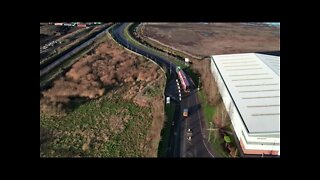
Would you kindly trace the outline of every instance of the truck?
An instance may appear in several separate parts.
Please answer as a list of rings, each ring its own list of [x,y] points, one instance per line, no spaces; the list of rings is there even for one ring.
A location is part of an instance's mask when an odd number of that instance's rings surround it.
[[[186,107],[183,111],[183,117],[188,117],[188,109]]]
[[[191,92],[190,91],[190,84],[187,79],[186,76],[186,75],[183,70],[182,70],[180,66],[179,65],[176,69],[177,75],[178,73],[178,78],[179,78],[182,85],[183,90],[187,93]]]

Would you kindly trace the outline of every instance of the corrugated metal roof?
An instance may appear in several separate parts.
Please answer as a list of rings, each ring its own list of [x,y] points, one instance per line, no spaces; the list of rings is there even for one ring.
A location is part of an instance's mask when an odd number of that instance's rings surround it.
[[[281,57],[254,53],[243,53],[245,54],[240,54],[218,55],[212,56],[216,65],[217,66],[222,77],[242,117],[244,122],[250,133],[280,132],[280,58]]]

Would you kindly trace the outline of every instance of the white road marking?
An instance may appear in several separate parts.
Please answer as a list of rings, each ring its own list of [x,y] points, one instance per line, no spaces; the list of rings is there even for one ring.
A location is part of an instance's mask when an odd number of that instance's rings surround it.
[[[203,136],[202,127],[201,118],[200,120],[199,109],[197,112],[200,124],[200,128],[202,136]],[[213,157],[215,156],[212,154],[211,153],[206,145],[205,141],[204,140],[203,138],[203,142],[205,146],[205,148],[206,148],[208,153]],[[198,104],[198,99],[196,95],[195,96],[196,104]]]

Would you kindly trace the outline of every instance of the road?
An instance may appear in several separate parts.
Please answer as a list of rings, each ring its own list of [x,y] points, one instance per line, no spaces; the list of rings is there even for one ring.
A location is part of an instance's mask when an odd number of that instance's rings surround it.
[[[104,34],[107,33],[108,29],[109,26],[107,26],[103,28],[104,30],[96,35],[85,42],[76,47],[66,54],[62,56],[50,64],[41,69],[40,70],[40,77],[46,74],[50,71],[55,67],[75,54],[79,52],[86,47],[93,43],[94,41],[95,40]]]
[[[124,35],[124,29],[130,23],[119,23],[111,32],[114,39],[119,43],[125,47],[151,59],[154,61],[166,70],[167,74],[169,74],[168,79],[172,79],[168,83],[165,91],[165,95],[174,97],[176,100],[172,101],[176,104],[176,109],[174,117],[174,124],[171,129],[169,142],[168,153],[167,152],[168,157],[214,157],[211,149],[207,142],[206,137],[207,137],[205,129],[207,128],[205,125],[203,113],[199,100],[196,87],[191,87],[191,93],[187,95],[186,94],[182,94],[183,97],[181,103],[179,100],[177,82],[176,84],[177,75],[175,71],[176,66],[169,61],[149,51],[127,41]],[[182,112],[181,114],[183,108],[188,108],[190,115],[187,119],[182,118]],[[189,127],[193,133],[191,141],[187,140],[186,136],[186,132]],[[171,75],[169,72],[171,67]],[[190,77],[187,77],[189,81],[190,81]]]

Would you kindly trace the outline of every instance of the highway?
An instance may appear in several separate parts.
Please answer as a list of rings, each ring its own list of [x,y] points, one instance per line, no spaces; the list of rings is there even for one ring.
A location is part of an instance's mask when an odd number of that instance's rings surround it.
[[[176,110],[174,116],[174,123],[171,129],[167,155],[169,157],[214,157],[212,150],[206,140],[207,134],[202,108],[199,99],[196,87],[192,86],[189,94],[182,93],[182,102],[179,101],[179,94],[176,79],[177,79],[177,75],[175,70],[176,66],[172,63],[164,58],[148,50],[130,42],[125,39],[124,33],[125,27],[129,25],[129,23],[120,23],[113,28],[110,32],[112,36],[118,43],[127,48],[135,52],[151,59],[162,67],[167,72],[169,81],[165,91],[165,95],[173,97],[172,103],[176,103]],[[185,107],[189,109],[189,117],[185,118],[182,117],[182,111]],[[192,131],[192,139],[189,141],[187,138],[187,130],[189,127]],[[187,77],[190,83],[190,77]],[[171,67],[171,75],[169,72]]]
[[[54,68],[75,54],[79,52],[86,47],[93,43],[94,41],[95,40],[108,32],[108,27],[110,26],[105,26],[107,27],[103,28],[104,30],[88,40],[76,47],[69,52],[59,58],[50,64],[45,67],[41,69],[40,70],[40,77],[46,74]]]

